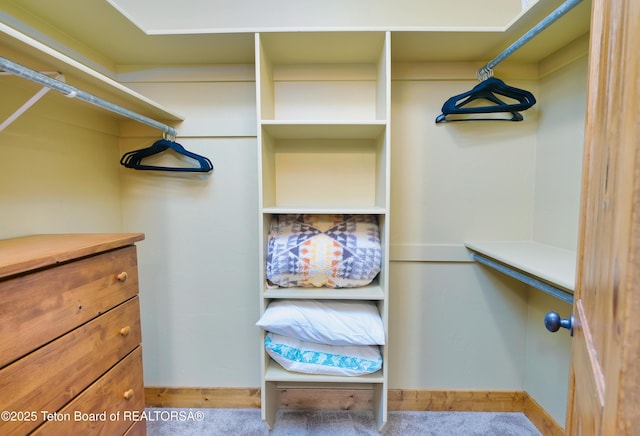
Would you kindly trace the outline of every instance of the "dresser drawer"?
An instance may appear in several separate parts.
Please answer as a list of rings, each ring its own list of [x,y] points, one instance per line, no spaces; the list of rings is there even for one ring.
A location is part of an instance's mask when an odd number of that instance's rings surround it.
[[[35,421],[23,422],[3,422],[3,434],[24,434],[38,426],[43,420],[41,411],[56,412],[107,371],[141,343],[138,297],[135,297],[99,317],[89,322],[0,370],[0,404],[4,410],[15,411],[36,411],[39,415]]]
[[[33,435],[45,435],[100,434],[109,435],[124,434],[140,415],[130,412],[142,412],[145,406],[144,395],[142,361],[142,352],[140,346],[131,353],[66,406],[57,415],[59,419],[46,422],[33,433]],[[144,421],[140,423],[144,426]]]
[[[34,273],[0,281],[0,368],[40,346],[45,344],[104,312],[129,299],[138,293],[138,277],[135,245],[123,248],[43,270]]]
[[[126,436],[145,436],[147,435],[146,428],[146,422],[144,421],[139,421],[134,424],[129,429],[125,435]]]

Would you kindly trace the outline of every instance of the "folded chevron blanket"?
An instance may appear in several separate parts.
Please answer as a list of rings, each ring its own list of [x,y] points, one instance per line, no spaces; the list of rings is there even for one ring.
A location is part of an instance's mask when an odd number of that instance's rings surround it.
[[[342,215],[285,214],[287,215],[274,215],[270,227],[267,250],[266,277],[269,285],[284,287],[314,287],[347,288],[363,286],[369,284],[380,273],[382,254],[378,224],[376,215]]]

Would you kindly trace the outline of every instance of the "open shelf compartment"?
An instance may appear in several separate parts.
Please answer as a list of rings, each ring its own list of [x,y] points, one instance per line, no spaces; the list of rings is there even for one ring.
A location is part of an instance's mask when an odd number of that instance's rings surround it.
[[[270,33],[257,36],[258,78],[260,85],[260,111],[262,120],[294,120],[323,119],[382,120],[386,118],[387,97],[386,38],[384,32],[303,32],[299,33]]]
[[[262,168],[262,178],[263,208],[325,208],[330,209],[351,208],[378,208],[383,210],[386,206],[387,151],[385,129],[379,125],[359,127],[369,134],[358,137],[332,134],[322,135],[316,124],[308,128],[317,134],[308,135],[298,132],[296,137],[285,133],[290,130],[263,126],[261,162]],[[306,130],[303,126],[295,125],[296,129]],[[374,138],[372,130],[380,131]],[[329,133],[333,129],[323,129]]]

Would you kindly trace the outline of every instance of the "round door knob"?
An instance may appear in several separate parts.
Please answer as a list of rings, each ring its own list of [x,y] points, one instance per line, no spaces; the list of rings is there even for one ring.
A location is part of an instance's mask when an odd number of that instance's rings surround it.
[[[544,324],[548,331],[553,332],[557,332],[560,328],[564,328],[569,330],[571,335],[573,335],[573,314],[568,318],[561,318],[557,312],[552,311],[547,313],[544,319]]]
[[[123,283],[127,281],[128,276],[127,272],[123,271],[117,275],[117,280]]]

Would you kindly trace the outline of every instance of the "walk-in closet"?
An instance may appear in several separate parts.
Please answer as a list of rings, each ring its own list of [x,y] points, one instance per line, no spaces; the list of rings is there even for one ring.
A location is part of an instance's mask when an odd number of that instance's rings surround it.
[[[146,434],[137,420],[99,419],[97,413],[142,413],[145,408],[259,408],[267,429],[278,428],[277,411],[285,409],[366,410],[380,432],[392,411],[520,412],[543,434],[562,434],[567,419],[572,349],[571,322],[580,256],[587,113],[594,41],[592,11],[601,0],[504,0],[444,2],[382,1],[324,2],[303,7],[296,2],[165,2],[109,0],[21,1],[0,3],[0,299],[0,351],[7,359],[0,358],[0,409],[39,410],[30,422],[0,423],[18,434],[50,429],[73,408],[87,407],[97,426],[117,433]],[[78,334],[77,350],[104,337],[102,321],[114,324],[113,341],[127,342],[101,354],[102,366],[82,379],[41,356]],[[39,403],[24,368],[37,373],[54,386]],[[112,400],[106,393],[126,368],[134,367]],[[29,308],[48,289],[61,295]],[[107,301],[99,292],[128,292]]]

